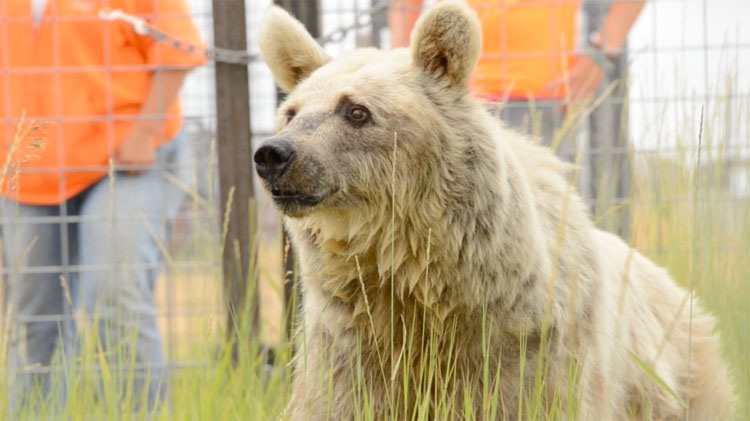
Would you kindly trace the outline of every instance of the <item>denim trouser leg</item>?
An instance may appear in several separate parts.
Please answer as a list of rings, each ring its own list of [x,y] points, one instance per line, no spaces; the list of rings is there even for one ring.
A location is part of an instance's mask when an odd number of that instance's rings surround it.
[[[69,275],[73,305],[84,309],[89,327],[94,325],[113,374],[122,376],[121,383],[136,400],[146,394],[149,408],[164,398],[167,382],[167,370],[160,337],[154,295],[156,280],[160,273],[163,260],[161,248],[166,245],[168,225],[176,214],[186,193],[165,178],[166,170],[186,184],[188,146],[182,135],[157,150],[157,161],[153,168],[138,175],[116,173],[113,179],[107,177],[66,203],[69,215],[79,217],[79,222],[67,225],[68,263],[80,266],[80,271]],[[5,200],[1,217],[3,222],[2,237],[5,266],[9,273],[6,309],[10,308],[16,316],[10,346],[10,365],[13,372],[25,372],[30,367],[48,366],[61,336],[67,338],[72,336],[64,323],[57,322],[56,315],[71,313],[60,281],[61,271],[43,269],[62,266],[62,226],[60,221],[41,218],[59,216],[59,206],[32,206],[18,204]],[[28,392],[32,378],[14,385],[11,395],[11,407]],[[135,368],[132,384],[126,384],[129,368]]]
[[[179,137],[159,149],[155,168],[135,176],[119,172],[111,179],[102,180],[89,191],[81,205],[81,222],[78,227],[79,245],[78,255],[81,266],[96,268],[90,271],[82,271],[79,276],[80,302],[90,320],[96,318],[100,340],[114,364],[124,363],[127,368],[133,356],[136,365],[132,385],[132,396],[138,398],[147,392],[149,408],[165,397],[168,372],[163,352],[154,297],[156,282],[163,260],[161,248],[166,246],[168,224],[174,218],[185,195],[183,191],[165,178],[165,169],[179,178],[182,170],[174,168],[185,164],[186,142]]]
[[[43,394],[48,393],[52,382],[59,393],[64,394],[63,376],[54,377],[56,381],[51,381],[49,367],[54,353],[62,337],[70,338],[73,331],[70,306],[66,300],[61,281],[62,273],[59,269],[63,261],[63,250],[61,236],[62,225],[54,220],[59,214],[59,206],[27,206],[3,199],[1,206],[3,269],[6,273],[7,287],[4,306],[5,314],[11,324],[8,355],[10,370],[10,408],[12,412],[19,410],[24,398],[34,391],[37,385]],[[72,347],[66,347],[66,353],[72,353]]]
[[[500,117],[507,125],[533,137],[540,138],[542,143],[547,146],[554,147],[555,151],[559,157],[568,162],[575,162],[577,150],[578,131],[573,127],[568,127],[564,133],[558,133],[567,117],[559,111],[559,107],[562,100],[544,100],[535,102],[525,101],[511,101],[504,105],[500,113]]]

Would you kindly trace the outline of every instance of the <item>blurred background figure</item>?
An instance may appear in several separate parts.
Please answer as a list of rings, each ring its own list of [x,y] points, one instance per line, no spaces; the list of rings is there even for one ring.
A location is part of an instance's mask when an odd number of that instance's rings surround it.
[[[625,80],[627,61],[624,49],[628,33],[643,9],[646,0],[468,0],[469,4],[476,10],[483,29],[483,49],[471,84],[477,96],[499,106],[500,117],[510,126],[541,138],[544,143],[553,147],[561,158],[573,163],[581,143],[579,130],[588,114],[595,113],[588,130],[590,141],[587,146],[596,152],[589,162],[579,161],[582,171],[580,189],[596,213],[603,213],[618,205],[630,194],[628,145],[622,109],[627,90]],[[423,7],[423,0],[406,0],[393,3],[388,12],[392,47],[408,46],[410,32]],[[617,81],[604,104],[593,111],[585,109],[604,86],[603,81]],[[621,210],[611,227],[627,239],[629,215]]]
[[[476,10],[483,28],[483,51],[471,83],[476,95],[491,102],[506,102],[511,104],[503,109],[503,118],[507,123],[520,129],[532,130],[530,112],[539,111],[542,135],[550,141],[549,137],[562,121],[559,111],[561,105],[575,104],[591,100],[602,82],[605,69],[615,60],[623,48],[629,31],[645,4],[645,0],[613,0],[601,29],[592,32],[582,51],[578,48],[580,31],[577,24],[581,9],[581,0],[469,0],[469,4]],[[407,46],[411,30],[423,7],[423,0],[404,0],[391,7],[389,16],[393,48]]]
[[[7,288],[4,307],[11,315],[12,330],[8,360],[13,377],[10,408],[18,408],[33,390],[47,391],[53,381],[65,382],[64,377],[49,376],[49,367],[58,348],[69,362],[78,349],[72,312],[82,308],[85,318],[79,329],[96,329],[97,346],[111,362],[134,360],[132,380],[123,372],[121,396],[147,397],[149,408],[162,399],[168,382],[154,302],[155,282],[161,269],[169,222],[186,193],[172,181],[185,179],[189,151],[184,139],[178,93],[188,70],[203,63],[203,56],[187,54],[137,34],[127,22],[105,22],[98,17],[103,5],[143,18],[165,33],[199,46],[202,40],[184,0],[109,1],[83,0],[7,0],[0,3],[0,130],[2,173],[2,248]],[[35,127],[19,135],[22,119]]]

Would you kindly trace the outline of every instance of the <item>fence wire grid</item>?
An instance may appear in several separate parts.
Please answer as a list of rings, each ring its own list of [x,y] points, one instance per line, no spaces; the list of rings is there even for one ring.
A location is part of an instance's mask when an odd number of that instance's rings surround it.
[[[644,235],[649,226],[638,225],[638,206],[652,204],[655,196],[636,192],[661,188],[659,202],[716,203],[737,210],[720,223],[725,230],[742,226],[750,200],[750,75],[750,3],[743,0],[649,0],[598,92],[613,89],[570,136],[568,150],[563,143],[557,151],[570,161],[582,150],[580,187],[598,223],[627,237]],[[191,152],[188,160],[158,167],[158,177],[181,192],[184,199],[173,219],[168,213],[171,195],[156,192],[147,199],[161,202],[154,214],[142,209],[132,215],[114,215],[107,210],[88,214],[76,208],[75,198],[53,206],[55,212],[17,217],[5,209],[0,217],[6,225],[11,218],[16,224],[49,226],[61,236],[56,263],[35,265],[27,258],[35,253],[35,244],[24,244],[20,260],[2,263],[4,299],[0,303],[0,335],[10,331],[12,323],[66,322],[80,317],[60,302],[61,313],[19,314],[9,307],[9,277],[38,276],[58,285],[94,273],[104,277],[122,268],[119,262],[82,263],[72,238],[77,227],[90,223],[157,225],[169,219],[164,235],[155,232],[159,259],[125,264],[128,271],[150,271],[158,274],[153,298],[164,352],[164,367],[177,375],[182,367],[213,363],[194,351],[221,337],[226,310],[222,299],[221,266],[222,216],[219,210],[216,122],[215,62],[209,61],[191,71],[180,91],[186,149]],[[390,49],[392,33],[387,12],[396,8],[414,12],[422,10],[400,0],[316,0],[322,42],[330,57],[337,57],[358,47],[373,46]],[[279,217],[260,189],[256,187],[262,339],[271,345],[283,340],[282,250]],[[259,23],[272,0],[246,1],[250,91],[250,116],[252,131],[251,140],[255,146],[273,133],[278,91],[267,68],[260,58],[256,37]],[[14,1],[0,2],[0,74],[3,78],[0,99],[8,110],[10,79],[18,75],[41,74],[51,77],[88,72],[113,73],[160,72],[152,66],[117,66],[109,63],[99,68],[68,66],[51,58],[44,67],[12,67],[8,52],[14,43],[13,29],[28,22],[1,9]],[[706,136],[700,168],[709,177],[720,177],[721,190],[691,197],[669,191],[669,181],[686,172],[680,162],[694,169],[701,112],[706,117],[702,128]],[[576,42],[570,52],[584,51],[590,34],[599,30],[613,1],[584,0],[576,15]],[[639,249],[650,256],[686,253],[726,252],[748,256],[750,241],[746,238],[730,243],[678,247],[656,239]],[[132,119],[109,110],[103,115],[67,115],[59,108],[47,115],[30,115],[24,122],[44,123],[44,131],[59,130],[60,124],[117,124],[118,119]],[[210,1],[188,0],[190,15],[168,17],[194,21],[207,45],[213,46],[213,19]],[[529,102],[504,101],[498,104],[500,117],[512,119],[515,106],[524,116],[516,120],[520,129],[544,136],[546,131],[527,113]],[[105,173],[106,192],[136,167],[116,167],[111,161],[100,166],[64,168],[66,176],[95,171]],[[3,116],[6,148],[21,120],[8,111]],[[562,121],[556,100],[533,103],[540,113],[554,113]],[[485,1],[485,8],[507,8],[514,1]],[[557,6],[565,0],[537,0],[537,7]],[[62,24],[64,17],[48,22],[43,17],[33,25]],[[1,248],[14,247],[4,231]],[[109,150],[114,150],[115,134],[109,130]],[[310,7],[315,0],[290,0]],[[70,20],[85,24],[87,19],[99,19],[85,16]],[[169,119],[167,114],[149,116],[154,119]],[[55,49],[62,48],[59,40],[52,40]],[[515,58],[498,53],[497,59]],[[60,93],[71,87],[59,86]]]

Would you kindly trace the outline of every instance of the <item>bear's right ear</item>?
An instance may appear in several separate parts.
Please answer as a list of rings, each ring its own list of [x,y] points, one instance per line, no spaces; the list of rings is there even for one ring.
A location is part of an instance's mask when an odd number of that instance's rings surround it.
[[[284,91],[289,92],[314,71],[325,64],[330,60],[323,49],[312,37],[300,22],[279,7],[273,6],[266,13],[262,21],[258,37],[259,45],[262,57],[270,69],[277,83]]]
[[[481,26],[475,12],[468,7],[463,1],[445,1],[435,6],[422,15],[417,22],[411,35],[411,51],[413,63],[418,67],[437,78],[446,80],[451,87],[463,87],[467,85],[479,57],[481,48]]]

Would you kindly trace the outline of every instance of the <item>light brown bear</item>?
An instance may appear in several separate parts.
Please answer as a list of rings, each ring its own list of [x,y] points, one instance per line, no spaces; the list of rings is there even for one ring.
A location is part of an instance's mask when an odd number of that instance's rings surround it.
[[[412,33],[411,48],[388,51],[362,49],[332,61],[299,22],[277,7],[266,14],[258,37],[261,51],[279,86],[290,94],[279,108],[276,135],[261,144],[254,157],[260,177],[281,212],[299,254],[304,300],[302,326],[291,401],[286,416],[296,420],[517,418],[619,419],[678,419],[721,420],[729,418],[734,396],[711,317],[694,302],[690,322],[687,292],[675,285],[667,273],[613,235],[595,229],[580,197],[571,188],[570,168],[545,148],[500,124],[470,92],[467,84],[480,52],[480,26],[474,13],[461,2],[445,1],[423,14]]]

